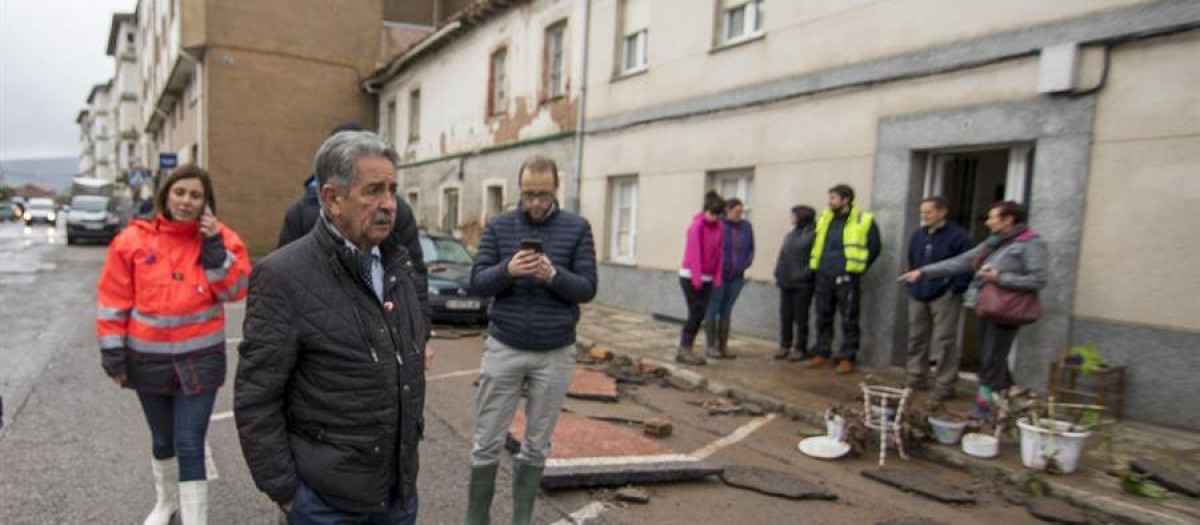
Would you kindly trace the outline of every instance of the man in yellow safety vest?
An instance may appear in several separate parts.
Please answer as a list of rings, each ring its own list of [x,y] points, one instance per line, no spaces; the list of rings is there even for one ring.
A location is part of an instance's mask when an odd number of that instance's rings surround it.
[[[810,259],[810,267],[816,273],[815,294],[818,323],[817,343],[810,351],[809,368],[821,368],[832,362],[838,375],[852,373],[859,342],[860,281],[863,275],[878,256],[882,247],[879,231],[872,214],[854,207],[854,189],[847,184],[839,184],[829,190],[829,208],[825,210],[816,225],[816,236]],[[831,358],[834,331],[833,327],[835,313],[840,313],[842,334],[841,345],[836,355]]]

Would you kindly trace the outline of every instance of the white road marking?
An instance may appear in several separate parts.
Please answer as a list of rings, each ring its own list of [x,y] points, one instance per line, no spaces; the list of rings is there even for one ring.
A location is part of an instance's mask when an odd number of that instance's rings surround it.
[[[212,415],[209,422],[215,422],[227,420],[232,419],[234,415],[234,411],[226,411],[228,412],[223,412]]]
[[[569,515],[569,517],[554,522],[553,525],[573,525],[587,522],[588,520],[597,519],[609,506],[602,502],[592,502]]]
[[[226,344],[229,345],[236,345],[240,344],[243,340],[243,338],[237,337],[233,337],[231,338],[226,338]]]
[[[473,375],[480,373],[481,369],[472,369],[468,370],[464,370],[444,373],[426,377],[426,381],[434,381],[458,377]]]
[[[722,449],[737,443],[743,440],[750,435],[776,418],[777,414],[772,413],[754,419],[741,426],[725,437],[721,438],[698,450],[694,451],[691,455],[699,460],[706,459]]]
[[[653,463],[682,462],[694,462],[699,459],[689,454],[662,454],[658,455],[642,455],[606,457],[596,457],[549,459],[545,462],[547,467],[563,468],[577,466],[590,466],[629,465]]]
[[[205,446],[205,456],[206,476],[208,481],[214,481],[219,479],[219,474],[215,462],[212,449],[206,439]]]

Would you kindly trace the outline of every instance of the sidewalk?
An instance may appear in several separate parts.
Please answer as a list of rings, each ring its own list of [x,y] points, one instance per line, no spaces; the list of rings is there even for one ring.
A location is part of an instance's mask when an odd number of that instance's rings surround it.
[[[904,371],[897,369],[859,369],[847,376],[836,376],[831,369],[807,370],[802,364],[772,360],[776,342],[738,335],[730,338],[729,348],[738,359],[710,361],[707,366],[684,366],[675,364],[673,358],[681,327],[643,315],[591,304],[585,308],[578,330],[580,338],[604,345],[616,353],[666,364],[670,369],[691,371],[677,373],[713,393],[753,402],[823,429],[822,413],[829,407],[859,402],[860,382],[902,385]],[[1119,479],[1108,473],[1109,461],[1099,436],[1093,436],[1077,471],[1069,475],[1038,474],[1055,495],[1078,505],[1132,523],[1200,523],[1200,499],[1173,493],[1158,501],[1130,496],[1121,491]],[[1200,434],[1133,422],[1121,422],[1113,432],[1113,453],[1122,466],[1134,457],[1159,460],[1182,467],[1193,473],[1200,472]],[[1006,437],[998,459],[983,460],[964,455],[958,447],[928,443],[914,454],[922,459],[960,468],[985,477],[1003,477],[1015,482],[1035,472],[1021,466],[1019,444]],[[964,412],[969,409],[970,396],[962,394],[950,407]],[[703,336],[697,342],[697,351],[703,354]]]

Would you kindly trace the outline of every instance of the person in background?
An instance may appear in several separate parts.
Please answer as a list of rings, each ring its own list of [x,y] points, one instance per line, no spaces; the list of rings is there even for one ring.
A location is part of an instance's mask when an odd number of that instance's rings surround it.
[[[877,258],[882,248],[879,231],[872,213],[863,211],[854,205],[855,192],[849,185],[839,184],[829,189],[829,206],[820,217],[816,226],[816,236],[809,266],[816,272],[815,296],[818,316],[817,342],[810,353],[809,368],[820,368],[831,362],[835,315],[840,313],[842,338],[840,348],[832,358],[837,374],[851,374],[858,349],[860,336],[861,278]]]
[[[959,368],[960,350],[956,344],[956,338],[962,304],[961,296],[970,284],[970,274],[963,274],[958,276],[933,279],[928,278],[908,285],[909,341],[907,357],[907,386],[916,390],[928,390],[927,376],[929,369],[931,338],[936,351],[937,360],[935,400],[953,399]],[[922,200],[919,210],[922,225],[912,234],[908,256],[909,269],[915,269],[957,256],[970,248],[970,240],[965,229],[947,220],[949,205],[943,197],[937,196]]]
[[[751,223],[744,219],[745,206],[738,198],[726,199],[725,215],[722,221],[723,242],[723,273],[721,286],[714,288],[707,309],[705,328],[707,344],[706,354],[711,358],[729,358],[736,357],[728,352],[728,342],[733,308],[745,284],[745,273],[753,262],[755,249],[753,229]]]
[[[114,238],[109,248],[98,285],[97,328],[104,372],[119,386],[136,391],[151,433],[156,505],[143,523],[147,525],[166,525],[177,511],[184,525],[206,524],[208,493],[204,443],[216,393],[225,381],[226,369],[224,304],[245,297],[250,266],[248,252],[239,236],[215,218],[216,202],[208,172],[190,163],[173,171],[163,182],[154,200],[156,213],[152,220],[135,220]]]
[[[974,248],[955,257],[909,271],[900,277],[900,281],[912,284],[927,279],[940,279],[965,274],[974,276],[964,296],[964,307],[973,308],[983,286],[997,286],[1004,289],[1029,292],[1035,292],[1045,287],[1048,281],[1049,256],[1047,247],[1040,235],[1026,224],[1027,215],[1024,207],[1012,201],[994,203],[989,209],[986,225],[992,234]],[[1005,395],[1014,382],[1008,367],[1008,355],[1020,327],[999,325],[992,321],[980,319],[978,333],[982,361],[974,417],[987,419],[991,411]]]
[[[817,212],[809,206],[799,205],[792,207],[790,215],[792,230],[786,235],[778,256],[774,272],[776,284],[780,291],[780,346],[773,358],[800,361],[806,357],[809,325],[809,311],[814,289],[813,281],[814,275],[809,263],[815,235],[813,224]]]
[[[675,360],[683,364],[706,365],[706,358],[693,354],[693,345],[707,308],[713,288],[721,286],[723,278],[723,237],[721,217],[725,210],[725,202],[717,193],[709,191],[704,198],[702,211],[694,216],[686,235],[685,249],[679,276],[688,311],[687,319],[682,329]]]

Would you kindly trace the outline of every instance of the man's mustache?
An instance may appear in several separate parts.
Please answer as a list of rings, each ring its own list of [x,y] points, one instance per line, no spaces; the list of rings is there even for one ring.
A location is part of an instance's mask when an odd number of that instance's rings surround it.
[[[381,226],[391,226],[394,222],[394,217],[392,213],[382,210],[377,210],[372,219],[372,225]]]

